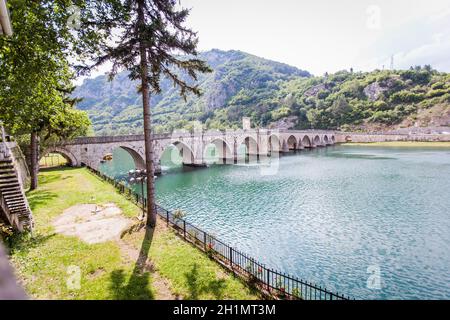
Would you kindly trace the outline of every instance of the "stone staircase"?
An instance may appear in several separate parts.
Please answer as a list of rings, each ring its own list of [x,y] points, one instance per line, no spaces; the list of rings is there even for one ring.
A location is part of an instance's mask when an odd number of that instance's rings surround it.
[[[10,150],[9,145],[13,142],[6,142],[4,133],[0,139],[0,221],[20,232],[25,231],[31,231],[33,227],[33,220],[32,213],[25,195],[19,173],[15,166],[15,160],[13,155]]]

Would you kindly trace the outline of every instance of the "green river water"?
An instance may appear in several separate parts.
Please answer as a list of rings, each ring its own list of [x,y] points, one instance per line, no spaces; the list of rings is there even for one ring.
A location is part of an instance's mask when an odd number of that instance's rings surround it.
[[[275,175],[262,175],[261,164],[253,163],[238,165],[213,165],[205,169],[186,169],[169,162],[171,152],[165,152],[163,159],[164,174],[156,179],[157,199],[159,204],[169,209],[183,209],[187,214],[187,220],[264,263],[269,266],[356,298],[371,299],[450,299],[450,149],[346,146],[336,146],[282,156]],[[112,161],[101,165],[101,171],[118,179],[125,179],[128,170],[134,167],[132,158],[123,149],[115,149]]]

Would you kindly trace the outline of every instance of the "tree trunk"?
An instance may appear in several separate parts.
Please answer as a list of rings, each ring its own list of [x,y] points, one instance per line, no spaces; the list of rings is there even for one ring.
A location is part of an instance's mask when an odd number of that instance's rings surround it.
[[[36,131],[31,132],[30,151],[30,173],[31,179],[30,190],[35,190],[38,186],[38,143],[39,145],[38,138],[39,140],[38,135]]]
[[[148,69],[147,54],[144,42],[144,39],[140,39],[140,53],[141,89],[143,101],[143,118],[144,128],[145,150],[145,161],[147,173],[147,226],[152,227],[156,226],[156,211],[155,194],[154,181],[153,148],[151,126],[151,121],[150,98],[148,78]],[[138,3],[138,24],[140,28],[145,25],[144,8],[143,1],[141,0]]]

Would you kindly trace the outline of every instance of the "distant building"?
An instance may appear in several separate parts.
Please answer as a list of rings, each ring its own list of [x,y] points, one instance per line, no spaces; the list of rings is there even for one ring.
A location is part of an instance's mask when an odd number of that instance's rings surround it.
[[[243,130],[250,130],[251,128],[251,119],[248,117],[244,117],[242,118]]]

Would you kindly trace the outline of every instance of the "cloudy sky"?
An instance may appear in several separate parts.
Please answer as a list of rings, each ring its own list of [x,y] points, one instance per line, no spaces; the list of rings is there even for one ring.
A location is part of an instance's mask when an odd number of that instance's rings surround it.
[[[376,68],[389,68],[393,55],[395,68],[407,68],[412,65],[430,64],[438,70],[450,72],[450,0],[444,0],[271,0],[180,0],[181,5],[192,9],[187,24],[198,32],[200,40],[199,50],[206,50],[216,48],[225,50],[237,49],[263,57],[290,64],[319,75],[325,72],[333,72],[352,67],[356,70],[372,70]]]

